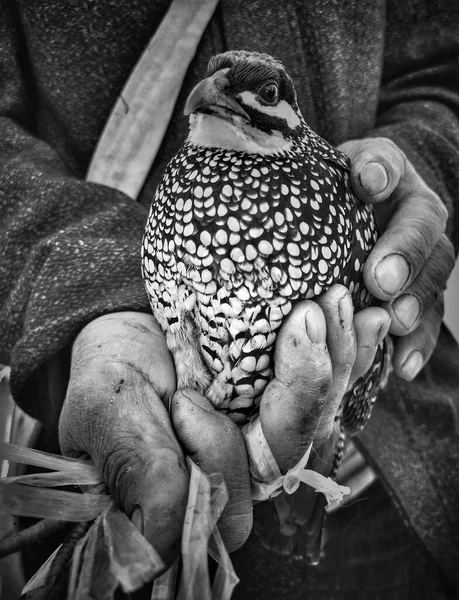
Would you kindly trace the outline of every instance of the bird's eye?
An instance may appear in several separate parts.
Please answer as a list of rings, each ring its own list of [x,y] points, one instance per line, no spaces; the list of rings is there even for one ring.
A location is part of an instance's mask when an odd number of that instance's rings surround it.
[[[263,85],[258,91],[258,96],[262,103],[266,105],[273,105],[277,104],[279,95],[279,89],[277,84],[273,82],[270,82]]]

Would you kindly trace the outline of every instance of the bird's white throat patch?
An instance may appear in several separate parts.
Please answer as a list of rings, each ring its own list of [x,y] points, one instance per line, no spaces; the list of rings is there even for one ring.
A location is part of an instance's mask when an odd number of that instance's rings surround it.
[[[198,113],[192,113],[190,117],[190,131],[189,140],[193,145],[267,155],[272,155],[290,150],[292,142],[285,139],[281,133],[274,131],[270,134],[265,133],[251,126],[241,117],[237,115],[233,115],[227,119],[214,115]]]

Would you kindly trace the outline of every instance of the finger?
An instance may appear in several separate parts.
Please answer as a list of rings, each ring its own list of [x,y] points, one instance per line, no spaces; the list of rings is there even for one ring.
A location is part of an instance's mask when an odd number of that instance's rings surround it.
[[[268,385],[263,395],[260,405],[260,413],[261,423],[266,439],[281,470],[286,471],[302,457],[312,441],[332,383],[332,369],[330,357],[326,345],[326,327],[325,318],[320,307],[312,301],[305,301],[296,305],[280,330],[277,338],[274,356],[275,377]]]
[[[396,191],[400,195],[392,215],[383,234],[376,243],[365,263],[364,270],[364,278],[365,284],[371,293],[380,300],[392,300],[410,285],[424,266],[433,250],[437,245],[445,229],[447,215],[446,210],[438,197],[426,187],[420,187],[416,189],[412,187],[410,192]]]
[[[405,289],[404,293],[392,302],[384,304],[392,318],[390,333],[399,336],[404,336],[416,329],[424,314],[428,313],[443,290],[455,263],[453,246],[447,237],[443,235],[418,276],[409,287]]]
[[[170,563],[178,552],[188,493],[188,476],[183,454],[174,434],[166,408],[154,389],[156,380],[164,381],[158,370],[165,366],[155,358],[156,345],[150,316],[139,313],[133,319],[125,320],[122,315],[99,319],[85,328],[74,343],[70,382],[59,425],[60,442],[63,453],[73,456],[90,455],[102,475],[112,496],[155,548],[166,563]]]
[[[444,311],[444,303],[443,294],[441,294],[434,305],[426,315],[419,325],[413,332],[406,336],[397,339],[394,350],[393,364],[395,372],[398,376],[410,382],[418,374],[430,357],[435,348],[440,329]]]
[[[347,142],[340,147],[351,157],[351,184],[356,195],[363,201],[376,204],[375,210],[379,226],[384,232],[367,259],[364,271],[364,277],[367,288],[376,297],[382,300],[391,300],[409,285],[420,271],[445,230],[448,213],[437,194],[430,190],[401,150],[391,141],[385,138],[374,138]]]
[[[356,340],[353,323],[353,304],[350,292],[343,285],[334,285],[316,301],[322,309],[326,320],[327,336],[327,343],[333,370],[333,382],[328,397],[326,405],[322,413],[315,435],[315,441],[320,442],[329,438],[333,429],[336,413],[346,390],[356,355]]]
[[[358,312],[354,318],[354,324],[357,343],[356,357],[349,380],[348,389],[354,384],[357,379],[361,377],[366,373],[373,363],[378,346],[388,333],[391,321],[389,314],[383,308],[377,307],[371,307]]]
[[[229,498],[219,522],[219,529],[228,550],[232,552],[242,546],[249,536],[252,526],[252,505],[248,462],[244,439],[237,425],[229,418],[215,410],[208,400],[194,390],[181,389],[174,396],[171,403],[172,420],[177,436],[190,458],[206,473],[222,473],[229,492]]]
[[[399,184],[400,180],[404,175],[407,162],[405,156],[393,142],[386,138],[368,138],[360,140],[354,140],[346,142],[340,146],[341,150],[348,155],[351,160],[351,184],[354,192],[360,200],[369,203],[378,203],[389,198]]]

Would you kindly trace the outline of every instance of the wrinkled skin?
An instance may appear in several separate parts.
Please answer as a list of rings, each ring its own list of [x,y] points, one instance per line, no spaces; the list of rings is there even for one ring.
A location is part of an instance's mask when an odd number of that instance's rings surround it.
[[[372,294],[380,300],[392,318],[390,333],[398,337],[395,345],[394,366],[396,374],[409,381],[414,378],[430,357],[435,347],[444,311],[444,289],[448,278],[454,266],[454,249],[445,232],[448,215],[447,211],[440,199],[425,183],[405,156],[393,142],[384,138],[375,138],[347,142],[340,147],[352,160],[351,183],[356,194],[362,201],[373,204],[382,234],[365,264],[364,273],[365,283]]]
[[[266,438],[282,471],[295,465],[319,430],[324,440],[330,434],[332,418],[347,387],[371,366],[378,343],[389,331],[396,336],[394,366],[397,375],[411,380],[433,353],[443,313],[443,289],[454,262],[452,247],[444,234],[447,214],[439,198],[428,188],[401,151],[389,140],[378,138],[347,142],[342,148],[352,160],[351,179],[355,193],[364,201],[374,204],[383,234],[366,262],[364,276],[367,287],[383,306],[368,308],[354,315],[348,290],[336,285],[315,302],[305,301],[297,305],[283,325],[276,344],[275,378],[268,386],[261,401],[260,416]],[[151,315],[130,312],[103,316],[85,327],[74,343],[70,383],[60,422],[61,451],[70,456],[90,455],[100,470],[113,496],[168,563],[177,551],[188,493],[188,477],[183,453],[190,455],[206,472],[222,472],[231,495],[219,526],[230,552],[242,546],[253,526],[247,460],[243,438],[234,423],[214,410],[206,399],[189,389],[175,393],[175,370],[160,328]]]

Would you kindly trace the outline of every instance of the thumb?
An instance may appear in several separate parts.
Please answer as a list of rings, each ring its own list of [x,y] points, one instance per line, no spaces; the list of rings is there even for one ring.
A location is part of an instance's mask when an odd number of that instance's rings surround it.
[[[228,489],[229,498],[219,522],[219,529],[229,552],[235,551],[246,541],[252,526],[252,506],[248,462],[244,439],[237,425],[228,417],[214,409],[208,400],[196,391],[189,389],[180,389],[174,396],[171,403],[172,421],[177,437],[192,460],[207,474],[222,473]]]
[[[179,550],[181,530],[186,508],[188,485],[188,475],[182,451],[175,437],[164,405],[151,390],[141,389],[141,382],[134,375],[123,369],[118,380],[124,379],[124,383],[118,392],[116,386],[100,388],[91,395],[72,385],[68,392],[60,420],[60,443],[63,454],[75,457],[89,455],[102,475],[112,497],[139,530],[155,548],[165,563],[171,562]],[[101,403],[98,397],[100,393],[106,398],[111,398],[111,403]]]
[[[76,457],[84,455],[90,456],[103,477],[112,497],[158,552],[165,563],[170,563],[178,552],[188,493],[188,475],[182,451],[173,431],[167,411],[156,390],[164,390],[163,383],[170,380],[170,358],[162,351],[161,339],[155,334],[156,326],[149,314],[125,314],[104,316],[88,324],[79,335],[73,344],[71,375],[59,425],[60,448],[64,454]]]
[[[314,302],[307,300],[297,304],[293,309],[279,331],[276,342],[274,357],[275,376],[265,389],[260,405],[260,415],[262,428],[267,442],[282,472],[287,471],[302,457],[313,440],[322,413],[327,404],[332,383],[332,365],[326,344],[326,324],[323,310]]]
[[[372,204],[381,202],[389,198],[399,184],[400,180],[405,173],[406,163],[405,155],[391,140],[384,138],[367,138],[365,139],[348,141],[340,146],[341,151],[348,155],[351,160],[351,184],[354,192],[361,201]]]

